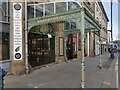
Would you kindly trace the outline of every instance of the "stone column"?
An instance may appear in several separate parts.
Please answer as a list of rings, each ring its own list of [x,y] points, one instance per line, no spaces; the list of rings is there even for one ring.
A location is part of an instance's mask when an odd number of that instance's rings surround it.
[[[59,23],[61,22],[57,23],[54,24],[55,32],[55,59],[56,63],[58,63],[64,61],[64,23],[63,22]],[[61,52],[63,52],[63,55],[60,55],[60,47],[62,48],[63,47],[62,51]],[[60,43],[60,38],[63,38],[63,42]],[[62,45],[63,45],[63,46],[62,47]]]
[[[11,14],[10,12],[11,19],[10,24],[11,22],[10,29],[10,33],[11,35],[10,40],[11,50],[10,52],[11,62],[12,60],[11,65],[11,73],[15,75],[17,75],[24,74],[25,72],[25,23],[24,25],[25,21],[25,5],[24,0],[11,0],[10,4],[10,8]]]

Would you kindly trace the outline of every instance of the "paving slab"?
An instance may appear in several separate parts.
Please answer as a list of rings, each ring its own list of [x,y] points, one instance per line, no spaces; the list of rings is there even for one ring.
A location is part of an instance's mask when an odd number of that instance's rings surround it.
[[[5,77],[5,88],[80,88],[81,74],[81,61],[79,60],[72,60],[68,63],[62,62],[62,63],[51,65],[53,66],[48,67],[44,67],[40,69],[36,70],[30,74],[28,75],[24,75],[18,76],[10,75]],[[99,65],[99,58],[101,57],[97,56],[93,57],[89,57],[85,58],[85,88],[107,88],[111,87],[112,79],[114,79],[113,76],[115,64],[115,60],[109,60],[109,57],[105,57],[110,55],[107,54],[109,53],[105,53],[105,54],[101,56],[103,68],[101,69],[100,70],[97,66]],[[113,86],[115,86],[114,84]]]

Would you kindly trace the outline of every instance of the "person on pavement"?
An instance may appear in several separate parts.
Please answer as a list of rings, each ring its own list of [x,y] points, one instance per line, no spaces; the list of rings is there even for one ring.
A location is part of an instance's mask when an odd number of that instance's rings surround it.
[[[112,45],[111,44],[110,55],[110,59],[114,59],[115,57],[116,48]]]

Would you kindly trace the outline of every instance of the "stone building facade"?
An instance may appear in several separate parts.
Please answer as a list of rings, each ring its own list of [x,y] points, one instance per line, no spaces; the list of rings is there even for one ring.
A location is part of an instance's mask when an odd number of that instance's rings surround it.
[[[101,51],[101,54],[105,53],[107,51],[107,47],[108,37],[107,38],[108,33],[107,28],[109,20],[105,11],[103,4],[101,2],[97,2],[96,0],[95,5],[95,17],[97,21],[101,24],[100,38],[101,39],[99,43],[99,38],[97,37],[100,37],[96,34],[95,36],[96,40],[95,41],[96,51],[96,55],[98,55]],[[99,53],[99,48],[101,48],[101,50]],[[102,45],[99,45],[100,44]]]
[[[27,5],[24,1],[19,1],[13,0],[10,4],[10,11],[11,16],[10,21],[10,30],[11,28],[10,36],[11,34],[10,41],[11,47],[10,56],[12,61],[11,64],[11,72],[14,74],[21,74],[25,73],[26,69],[34,69],[34,68],[43,66],[50,63],[58,63],[64,61],[66,61],[72,59],[76,59],[81,60],[82,55],[87,56],[94,56],[96,53],[96,46],[95,42],[98,41],[100,26],[99,19],[97,22],[97,16],[95,12],[96,12],[95,2],[92,2],[88,1],[83,3],[83,2],[69,2],[60,1],[62,2],[55,1],[53,2],[44,0],[39,2],[37,1],[32,0],[28,0]],[[80,18],[82,17],[81,12],[84,11],[85,17],[84,15],[85,18],[82,23]],[[103,12],[103,17],[106,21],[106,19],[105,12]],[[15,7],[16,4],[16,7],[20,6],[21,7],[18,11]],[[19,19],[19,25],[16,24],[16,20]],[[16,34],[18,39],[19,38],[20,39],[16,41],[16,35],[15,37]],[[17,30],[20,32],[15,33],[16,31]],[[19,15],[18,14],[22,16],[16,16],[14,15]],[[85,30],[85,33],[83,33],[83,30]],[[108,23],[104,21],[103,21],[101,22]],[[21,46],[16,46],[19,44]],[[102,10],[101,8],[101,12],[102,14]],[[96,41],[96,37],[97,35],[97,39]],[[106,37],[104,37],[105,39],[106,41]],[[84,51],[84,55],[83,53],[82,51]],[[27,30],[26,28],[27,25]]]

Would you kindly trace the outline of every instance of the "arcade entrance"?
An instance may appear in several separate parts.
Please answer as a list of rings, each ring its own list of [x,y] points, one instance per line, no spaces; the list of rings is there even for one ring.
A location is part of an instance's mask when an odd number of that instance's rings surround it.
[[[50,38],[49,39],[47,35],[37,34],[39,33],[33,33],[29,32],[28,37],[29,41],[28,39],[29,46],[28,44],[29,56],[29,62],[32,68],[33,67],[39,66],[53,62],[55,62],[55,37]]]
[[[68,61],[70,59],[77,58],[77,34],[69,34],[68,36],[67,34],[66,45],[67,48],[66,49],[66,54]]]

